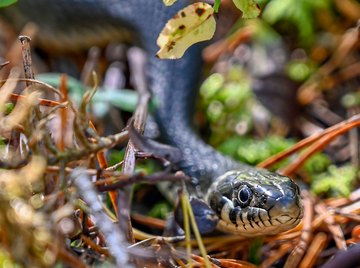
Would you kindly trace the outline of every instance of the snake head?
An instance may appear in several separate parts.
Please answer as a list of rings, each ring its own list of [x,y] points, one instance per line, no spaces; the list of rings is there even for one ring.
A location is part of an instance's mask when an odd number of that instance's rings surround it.
[[[300,221],[303,215],[303,208],[301,204],[299,188],[290,178],[274,173],[268,171],[249,168],[242,171],[229,171],[215,180],[209,189],[205,199],[209,206],[213,209],[220,219],[217,226],[219,230],[226,232],[234,233],[245,236],[272,235],[289,230],[297,225]]]

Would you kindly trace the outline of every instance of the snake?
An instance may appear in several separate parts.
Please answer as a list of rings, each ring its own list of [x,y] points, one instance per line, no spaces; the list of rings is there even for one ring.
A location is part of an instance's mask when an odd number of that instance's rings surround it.
[[[70,50],[74,47],[83,48],[115,40],[121,35],[124,39],[131,39],[144,48],[148,55],[147,72],[148,83],[153,97],[156,101],[154,116],[161,132],[161,136],[164,142],[179,149],[183,157],[176,166],[193,179],[187,186],[190,195],[204,203],[211,213],[205,215],[205,219],[214,214],[216,218],[216,228],[224,232],[245,236],[273,235],[293,228],[300,222],[303,214],[299,188],[293,180],[285,176],[238,162],[220,153],[201,139],[194,129],[192,118],[196,101],[201,74],[202,61],[201,54],[204,44],[193,45],[180,60],[161,60],[154,56],[157,50],[156,41],[158,35],[168,20],[190,3],[184,0],[178,0],[172,7],[167,7],[159,0],[33,0],[29,1],[19,0],[16,5],[0,10],[0,16],[19,29],[28,21],[34,22],[38,28],[37,40],[38,46],[53,50]],[[174,186],[169,183],[161,189],[171,199],[176,198],[169,189]]]

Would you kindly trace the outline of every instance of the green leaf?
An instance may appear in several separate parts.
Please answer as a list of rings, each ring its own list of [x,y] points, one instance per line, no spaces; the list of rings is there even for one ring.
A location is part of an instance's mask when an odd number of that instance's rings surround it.
[[[262,17],[265,21],[271,24],[282,22],[291,22],[297,29],[298,34],[301,40],[305,44],[311,44],[315,37],[315,33],[316,27],[315,22],[316,14],[320,12],[322,8],[323,9],[329,9],[332,1],[328,0],[319,0],[315,1],[311,0],[272,0],[265,8],[263,12]]]
[[[135,91],[127,89],[112,89],[100,87],[92,99],[92,103],[93,111],[97,116],[101,116],[108,111],[110,104],[125,111],[131,112],[135,109],[138,99],[138,95]],[[71,99],[79,104],[84,94],[87,89],[80,81],[72,77],[68,77],[68,86]],[[60,79],[60,74],[54,73],[45,73],[37,76],[38,79],[53,86],[58,87]]]
[[[213,37],[216,26],[215,20],[213,16],[214,10],[209,4],[199,2],[188,6],[181,10],[171,19],[167,23],[157,39],[157,44],[160,48],[156,55],[162,59],[176,59],[181,58],[187,49],[192,45],[198,42],[208,40]]]
[[[253,0],[233,0],[234,3],[237,8],[243,12],[243,13],[242,17],[245,19],[250,19],[258,17],[261,11],[259,7],[255,1]]]
[[[0,7],[4,7],[8,6],[17,2],[17,0],[0,0]]]

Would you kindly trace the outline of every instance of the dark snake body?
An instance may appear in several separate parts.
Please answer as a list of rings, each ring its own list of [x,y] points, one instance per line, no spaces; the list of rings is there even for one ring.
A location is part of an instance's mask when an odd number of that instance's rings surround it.
[[[286,196],[286,202],[282,202],[281,207],[286,210],[289,202],[291,208],[296,210],[291,215],[291,226],[286,225],[282,228],[277,228],[273,233],[288,229],[297,224],[302,216],[302,211],[298,194],[298,187],[289,179],[280,175],[253,168],[224,156],[202,141],[193,131],[192,120],[201,68],[201,45],[196,45],[190,48],[181,60],[159,60],[155,56],[157,50],[156,39],[162,28],[171,17],[188,3],[182,0],[178,0],[176,4],[171,7],[164,7],[161,0],[110,0],[106,1],[86,0],[38,0],[24,1],[20,0],[18,4],[5,12],[8,18],[12,16],[12,21],[19,24],[18,27],[31,20],[40,25],[39,38],[39,43],[45,47],[56,47],[51,41],[57,39],[61,42],[61,36],[73,36],[70,42],[62,42],[81,46],[84,42],[79,34],[72,34],[75,28],[84,28],[90,36],[94,31],[95,35],[92,39],[95,43],[101,39],[101,31],[98,25],[113,29],[128,26],[135,32],[138,39],[149,55],[149,66],[148,71],[149,85],[153,95],[157,102],[155,117],[165,141],[181,150],[183,157],[178,167],[188,175],[198,179],[198,184],[189,186],[191,192],[199,193],[201,198],[206,198],[220,218],[227,217],[227,222],[220,228],[226,231],[247,233],[247,228],[257,229],[249,235],[259,234],[258,228],[248,225],[256,222],[256,226],[279,225],[272,222],[273,215],[268,211],[276,206],[273,201]],[[234,206],[241,193],[244,198],[244,182],[251,193],[251,199],[247,205]],[[250,213],[247,206],[262,205],[264,209],[255,211]],[[238,170],[227,175],[220,180],[217,178],[230,170]],[[242,183],[236,183],[238,177],[242,177]],[[207,193],[210,187],[212,192]],[[265,203],[270,200],[269,204]]]

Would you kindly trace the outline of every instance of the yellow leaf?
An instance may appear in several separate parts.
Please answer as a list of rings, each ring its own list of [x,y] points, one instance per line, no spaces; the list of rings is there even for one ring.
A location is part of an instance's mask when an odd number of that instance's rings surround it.
[[[170,6],[174,4],[177,0],[163,0],[163,2],[166,6]]]
[[[206,3],[199,2],[190,5],[181,10],[171,19],[167,23],[157,39],[157,44],[160,48],[156,55],[162,59],[174,59],[181,58],[185,52],[192,44],[211,39],[214,34],[216,26],[215,20],[213,16],[214,12],[213,7]]]

